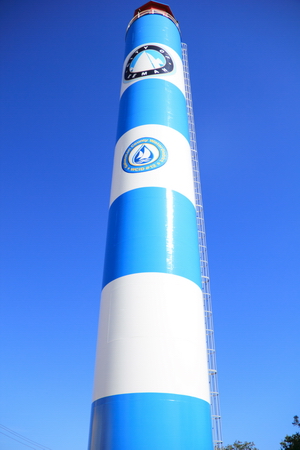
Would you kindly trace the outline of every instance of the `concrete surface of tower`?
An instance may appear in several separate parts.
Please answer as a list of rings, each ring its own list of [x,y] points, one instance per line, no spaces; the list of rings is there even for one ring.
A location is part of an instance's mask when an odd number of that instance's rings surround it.
[[[136,11],[126,33],[126,46],[122,80],[117,141],[115,152],[99,325],[89,450],[209,450],[213,448],[204,310],[202,294],[193,173],[190,145],[180,33],[178,25],[168,5],[150,1]]]

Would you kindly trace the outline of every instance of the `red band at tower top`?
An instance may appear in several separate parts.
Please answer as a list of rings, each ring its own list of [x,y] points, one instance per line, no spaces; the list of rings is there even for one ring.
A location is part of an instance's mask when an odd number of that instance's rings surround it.
[[[139,8],[134,11],[134,15],[129,24],[127,28],[128,31],[128,29],[134,21],[143,16],[149,14],[159,14],[164,16],[168,18],[173,21],[179,30],[179,25],[173,14],[171,9],[168,5],[161,3],[153,1],[150,1],[143,5]]]
[[[150,1],[148,2],[139,8],[135,10],[134,15],[135,16],[142,12],[149,10],[158,10],[162,12],[163,13],[164,12],[171,16],[175,19],[175,18],[169,6],[165,4],[153,1]]]

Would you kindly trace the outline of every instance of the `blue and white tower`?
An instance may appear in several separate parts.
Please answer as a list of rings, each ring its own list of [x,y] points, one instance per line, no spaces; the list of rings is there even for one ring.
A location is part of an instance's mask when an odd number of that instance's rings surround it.
[[[196,206],[180,34],[177,22],[168,6],[150,1],[135,12],[126,34],[126,48],[122,79],[118,129],[113,172],[102,295],[101,301],[89,450],[213,450],[205,322],[199,251]]]

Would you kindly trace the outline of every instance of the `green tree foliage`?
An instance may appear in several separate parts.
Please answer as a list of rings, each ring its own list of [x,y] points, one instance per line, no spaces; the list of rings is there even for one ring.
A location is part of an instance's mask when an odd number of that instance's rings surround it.
[[[281,447],[281,450],[300,450],[300,433],[298,432],[290,436],[287,435],[284,440],[280,443]],[[294,420],[292,424],[297,427],[300,427],[299,417],[298,416],[294,416]]]
[[[246,440],[243,444],[241,441],[236,441],[232,444],[234,445],[228,445],[222,448],[222,450],[258,450],[253,442],[246,442]]]

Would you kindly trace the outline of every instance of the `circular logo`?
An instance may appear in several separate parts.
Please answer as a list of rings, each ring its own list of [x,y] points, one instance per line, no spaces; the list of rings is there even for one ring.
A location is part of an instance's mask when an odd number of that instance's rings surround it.
[[[148,137],[138,139],[131,144],[126,150],[123,156],[122,161],[122,168],[125,172],[132,173],[139,173],[153,170],[158,168],[162,166],[166,163],[168,156],[166,147],[162,143],[156,139]]]
[[[174,68],[174,64],[170,55],[162,48],[156,45],[144,45],[132,53],[128,60],[125,68],[124,79],[128,81],[142,77],[153,75],[163,74],[170,73]]]

